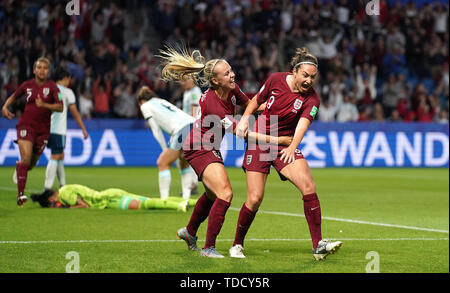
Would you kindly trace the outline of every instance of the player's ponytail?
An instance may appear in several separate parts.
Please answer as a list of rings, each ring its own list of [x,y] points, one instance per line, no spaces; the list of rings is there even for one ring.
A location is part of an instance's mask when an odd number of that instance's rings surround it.
[[[157,94],[147,86],[142,86],[144,87],[141,87],[137,95],[137,98],[138,102],[145,101],[147,101],[154,97],[157,97]]]
[[[171,46],[166,45],[165,50],[160,50],[160,55],[157,56],[163,59],[162,79],[165,81],[178,81],[186,79],[192,79],[199,87],[207,87],[214,86],[211,79],[215,76],[214,67],[220,62],[225,60],[221,59],[213,59],[206,62],[204,57],[201,54],[199,50],[195,50],[190,53],[185,47],[180,50],[177,50]]]
[[[291,63],[290,63],[293,68],[297,70],[301,65],[305,64],[309,64],[318,67],[318,59],[313,55],[308,52],[307,48],[303,47],[301,48],[297,48],[295,56],[291,59]]]
[[[54,190],[50,189],[46,189],[40,194],[31,194],[31,198],[33,202],[38,202],[41,206],[42,207],[50,207],[50,203],[48,199],[48,198],[54,194]]]

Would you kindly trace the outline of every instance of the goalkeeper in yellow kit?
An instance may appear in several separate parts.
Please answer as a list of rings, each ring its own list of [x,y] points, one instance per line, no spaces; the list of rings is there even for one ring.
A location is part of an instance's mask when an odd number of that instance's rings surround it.
[[[67,208],[90,208],[103,209],[107,208],[127,210],[128,209],[171,209],[186,212],[189,206],[195,205],[196,200],[192,199],[187,200],[180,197],[170,197],[163,200],[159,198],[151,198],[130,193],[124,190],[116,188],[112,188],[101,191],[97,191],[82,185],[74,184],[70,184],[62,187],[58,190],[47,189],[40,194],[32,194],[31,197],[34,202],[38,202],[42,207]]]

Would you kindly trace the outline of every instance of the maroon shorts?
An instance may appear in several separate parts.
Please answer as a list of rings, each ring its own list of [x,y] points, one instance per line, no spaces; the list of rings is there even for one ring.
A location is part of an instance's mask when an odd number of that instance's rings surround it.
[[[48,142],[50,135],[49,133],[44,133],[36,132],[32,127],[24,125],[17,125],[16,129],[17,131],[17,140],[27,140],[33,143],[33,152],[40,155],[44,150]]]
[[[189,163],[192,167],[196,173],[199,181],[201,181],[202,175],[207,166],[212,163],[219,163],[223,164],[223,161],[221,153],[219,150],[184,150],[183,153],[185,158]]]
[[[262,149],[257,145],[253,145],[251,149],[247,148],[244,157],[242,168],[246,171],[261,172],[259,173],[269,174],[272,165],[278,173],[281,180],[285,181],[288,179],[280,173],[283,168],[289,164],[281,160],[281,149],[277,148],[271,149]],[[304,159],[304,157],[300,150],[296,149],[295,154],[295,160]]]

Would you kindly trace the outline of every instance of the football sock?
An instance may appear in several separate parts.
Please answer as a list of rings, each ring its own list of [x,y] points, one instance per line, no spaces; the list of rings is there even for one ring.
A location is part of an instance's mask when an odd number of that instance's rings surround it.
[[[159,183],[160,197],[161,199],[165,199],[169,197],[169,193],[171,181],[171,175],[170,170],[164,170],[159,172]]]
[[[16,167],[17,173],[17,179],[18,183],[17,184],[18,192],[18,196],[23,195],[25,188],[27,179],[27,175],[29,167],[28,165],[23,163],[19,162]]]
[[[189,199],[191,195],[192,177],[192,173],[190,168],[188,167],[189,168],[180,169],[181,182],[182,188],[182,195],[183,199]]]
[[[318,243],[322,238],[321,229],[321,212],[320,203],[316,193],[311,193],[313,194],[304,195],[302,199],[304,203],[304,212],[309,228],[314,249],[317,247]]]
[[[139,206],[139,209],[172,209],[176,210],[178,206],[179,202],[167,200],[162,200],[158,198],[150,198],[143,201],[142,200]]]
[[[60,187],[64,186],[66,184],[65,175],[64,162],[63,160],[59,160],[57,166],[57,172],[56,172],[58,179]]]
[[[57,171],[57,167],[58,161],[51,159],[48,162],[46,170],[46,174],[45,183],[44,185],[45,189],[51,189],[53,186],[55,178]]]
[[[258,210],[254,211],[252,211],[246,207],[245,203],[244,203],[240,211],[236,230],[235,239],[233,245],[233,246],[240,243],[243,247],[244,239],[251,225]]]
[[[189,168],[191,171],[191,187],[194,186],[196,186],[198,183],[198,177],[193,168],[191,167],[193,166],[189,166]]]
[[[174,201],[178,203],[187,200],[180,197],[169,197],[165,200],[172,201]],[[197,199],[188,199],[188,203],[190,207],[194,207],[196,205],[197,201]]]
[[[195,205],[194,209],[188,224],[187,227],[187,231],[188,231],[190,235],[195,236],[200,225],[208,216],[210,212],[211,208],[215,201],[210,200],[206,195],[206,191],[200,197]]]
[[[206,239],[204,248],[209,248],[207,247],[215,246],[216,239],[222,227],[223,223],[225,219],[225,215],[230,205],[230,203],[224,200],[217,198],[211,208],[208,221],[208,226],[206,235]]]

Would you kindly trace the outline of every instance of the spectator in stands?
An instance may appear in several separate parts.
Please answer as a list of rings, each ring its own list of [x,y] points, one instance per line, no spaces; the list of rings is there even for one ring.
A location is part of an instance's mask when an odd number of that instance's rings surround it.
[[[391,50],[386,53],[382,61],[383,66],[385,71],[383,72],[386,74],[394,73],[396,74],[401,73],[405,73],[406,67],[406,59],[404,53],[404,49],[399,45],[394,45]]]
[[[101,43],[105,36],[106,30],[108,26],[108,19],[104,17],[103,13],[102,12],[97,10],[94,14],[92,19],[91,22],[91,38],[94,42],[95,43]]]
[[[372,108],[373,103],[377,96],[377,91],[375,86],[376,82],[377,68],[373,66],[363,72],[360,66],[355,67],[356,80],[356,84],[357,90],[356,95],[357,105],[361,108],[362,106]],[[368,67],[368,64],[365,64],[365,67]]]
[[[377,122],[384,122],[385,120],[384,112],[381,103],[377,102],[374,104],[373,113],[373,120]]]
[[[391,111],[391,114],[389,118],[388,119],[389,121],[394,122],[401,122],[402,120],[398,110],[396,109],[395,109]]]
[[[407,62],[407,67],[410,75],[421,79],[427,75],[428,71],[425,61],[426,61],[424,49],[424,44],[423,46],[424,41],[421,37],[417,32],[411,32],[407,40],[407,44],[406,48],[405,55]]]
[[[436,34],[431,35],[431,42],[428,47],[428,51],[426,55],[428,63],[430,67],[431,73],[431,78],[436,81],[439,77],[439,74],[444,70],[443,66],[448,56],[448,50],[442,44],[442,39]]]
[[[344,96],[343,103],[339,108],[337,115],[337,121],[340,122],[352,122],[357,121],[359,117],[359,113],[357,108],[356,105],[356,99],[352,96],[347,94],[345,95]]]
[[[114,107],[114,113],[120,118],[132,118],[137,116],[137,105],[135,97],[135,91],[133,88],[133,81],[129,81],[119,84],[114,91],[114,98],[115,102]]]
[[[109,106],[111,99],[111,85],[109,79],[103,79],[98,76],[93,85],[94,112],[94,117],[99,118],[108,118],[110,109]]]
[[[403,98],[403,94],[405,93],[404,79],[404,75],[399,75],[399,81],[395,74],[390,74],[387,82],[383,83],[381,90],[381,94],[382,98],[381,98],[384,109],[387,116],[390,116],[392,111],[396,108],[400,99]]]
[[[91,91],[87,90],[85,90],[79,97],[79,106],[80,114],[83,119],[90,119],[92,118],[92,114],[94,107],[92,100],[92,96]]]
[[[438,122],[441,123],[449,123],[448,114],[447,110],[441,109],[439,113],[439,115]]]
[[[362,109],[359,114],[358,121],[359,122],[370,122],[372,119],[372,112],[371,107],[367,106],[368,105],[364,105],[363,104]]]
[[[331,122],[335,121],[338,108],[330,103],[329,96],[327,95],[322,94],[321,97],[321,105],[318,114],[318,120],[322,122]]]

